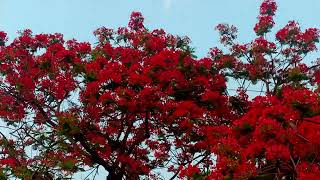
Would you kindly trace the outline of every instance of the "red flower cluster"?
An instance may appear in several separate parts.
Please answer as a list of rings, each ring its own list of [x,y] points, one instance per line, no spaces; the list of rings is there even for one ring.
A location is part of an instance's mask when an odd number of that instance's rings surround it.
[[[315,51],[317,49],[315,43],[318,43],[319,41],[320,32],[319,29],[315,28],[309,28],[304,31],[306,32],[301,32],[299,25],[294,21],[290,21],[286,26],[278,31],[276,35],[277,40],[282,44],[286,45],[290,45],[293,50],[298,52],[300,54],[305,54],[309,52]]]
[[[217,25],[215,29],[220,33],[220,41],[222,44],[229,45],[233,42],[232,41],[236,39],[237,35],[236,36],[237,30],[237,28],[235,26],[231,25],[231,26],[227,24],[221,24]]]
[[[260,7],[260,14],[263,15],[273,15],[271,16],[275,15],[275,13],[277,9],[277,5],[275,1],[273,0],[266,0],[264,1],[263,1]]]
[[[139,30],[143,28],[145,26],[143,25],[144,19],[141,13],[139,12],[132,12],[128,26],[130,28],[133,30]]]
[[[4,44],[7,40],[7,34],[5,32],[1,31],[0,32],[0,46],[3,46]]]
[[[274,16],[277,9],[277,7],[276,3],[272,0],[266,0],[265,2],[264,0],[260,7],[260,14],[258,17],[258,23],[255,25],[254,30],[256,33],[256,34],[260,36],[265,34],[265,33],[269,32],[274,25],[274,23],[273,16]]]

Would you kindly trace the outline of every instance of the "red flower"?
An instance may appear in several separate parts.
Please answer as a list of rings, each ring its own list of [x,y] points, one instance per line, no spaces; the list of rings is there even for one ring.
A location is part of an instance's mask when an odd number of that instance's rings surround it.
[[[277,5],[275,1],[273,0],[264,0],[261,5],[260,8],[260,14],[263,15],[274,15],[277,9]]]
[[[8,157],[8,158],[1,159],[0,161],[0,165],[5,165],[13,167],[15,167],[15,166],[17,163],[16,159],[12,157]]]
[[[0,46],[3,46],[4,44],[7,40],[7,33],[6,33],[2,31],[0,31]]]
[[[133,30],[142,30],[140,29],[144,28],[143,21],[144,23],[144,19],[141,13],[139,12],[132,12],[130,18],[130,20],[128,26]]]
[[[256,33],[256,34],[260,36],[265,34],[265,33],[269,32],[274,25],[275,24],[273,20],[273,17],[270,15],[262,15],[264,16],[259,16],[258,19],[258,23],[255,25],[254,30]]]

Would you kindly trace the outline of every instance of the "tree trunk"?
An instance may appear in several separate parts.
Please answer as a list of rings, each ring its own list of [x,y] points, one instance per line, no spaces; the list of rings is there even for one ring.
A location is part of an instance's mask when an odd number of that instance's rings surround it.
[[[123,176],[123,174],[119,173],[121,174],[118,174],[114,172],[109,172],[108,176],[107,176],[106,180],[122,180]]]

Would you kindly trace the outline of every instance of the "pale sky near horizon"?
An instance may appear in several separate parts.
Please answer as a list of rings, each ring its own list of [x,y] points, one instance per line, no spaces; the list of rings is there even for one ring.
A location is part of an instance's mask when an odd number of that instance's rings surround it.
[[[67,39],[74,38],[83,41],[96,42],[92,33],[96,28],[103,26],[114,28],[127,25],[131,11],[138,11],[142,12],[145,18],[145,24],[150,29],[159,28],[163,28],[170,33],[180,35],[188,35],[192,41],[192,46],[196,48],[197,55],[201,57],[205,56],[209,48],[214,46],[218,46],[218,35],[214,28],[218,23],[228,23],[236,25],[239,30],[239,41],[244,42],[254,37],[253,29],[261,0],[157,0],[96,0],[90,1],[88,0],[0,0],[0,29],[8,32],[10,39],[16,36],[16,32],[23,29],[30,28],[36,33],[48,33],[59,32],[64,34]],[[312,27],[316,27],[320,28],[320,0],[278,0],[279,7],[277,12],[275,29],[278,29],[290,20],[297,20],[300,24],[302,28]]]
[[[131,11],[141,11],[145,18],[145,26],[150,29],[161,28],[172,34],[189,36],[192,41],[192,46],[196,48],[196,54],[200,57],[206,56],[209,48],[215,46],[220,46],[218,34],[213,28],[220,23],[227,23],[232,24],[238,27],[239,33],[238,37],[240,42],[247,42],[255,37],[253,30],[261,0],[91,0],[0,0],[0,31],[4,31],[8,33],[11,40],[17,35],[16,32],[27,28],[31,29],[35,33],[51,33],[58,32],[64,34],[66,39],[76,38],[80,41],[88,41],[94,45],[95,40],[92,32],[97,28],[103,26],[114,28],[127,25]],[[315,27],[320,28],[320,0],[278,0],[278,9],[275,20],[276,23],[275,30],[279,29],[290,20],[295,20],[299,22],[302,28]],[[313,61],[315,58],[320,57],[319,51],[310,56],[308,60]],[[103,176],[99,176],[98,180],[106,178]]]

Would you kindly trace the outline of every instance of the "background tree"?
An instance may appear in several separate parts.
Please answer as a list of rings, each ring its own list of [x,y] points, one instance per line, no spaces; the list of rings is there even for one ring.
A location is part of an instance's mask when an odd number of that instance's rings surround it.
[[[319,179],[319,140],[320,125],[319,116],[319,62],[310,62],[303,61],[306,56],[317,49],[315,44],[319,42],[319,29],[311,28],[302,31],[297,22],[291,21],[275,34],[275,42],[270,41],[270,32],[275,23],[273,18],[277,9],[276,1],[270,0],[264,0],[261,5],[257,23],[254,28],[257,38],[246,44],[236,43],[236,27],[222,23],[216,27],[221,36],[221,42],[230,50],[227,54],[214,47],[210,52],[216,66],[222,74],[232,79],[239,84],[238,95],[229,98],[230,102],[240,117],[233,120],[231,125],[226,127],[225,131],[213,131],[208,137],[207,143],[212,142],[212,153],[216,154],[217,160],[209,179]],[[255,84],[261,85],[260,95],[252,100],[248,100],[247,92],[253,88]]]

